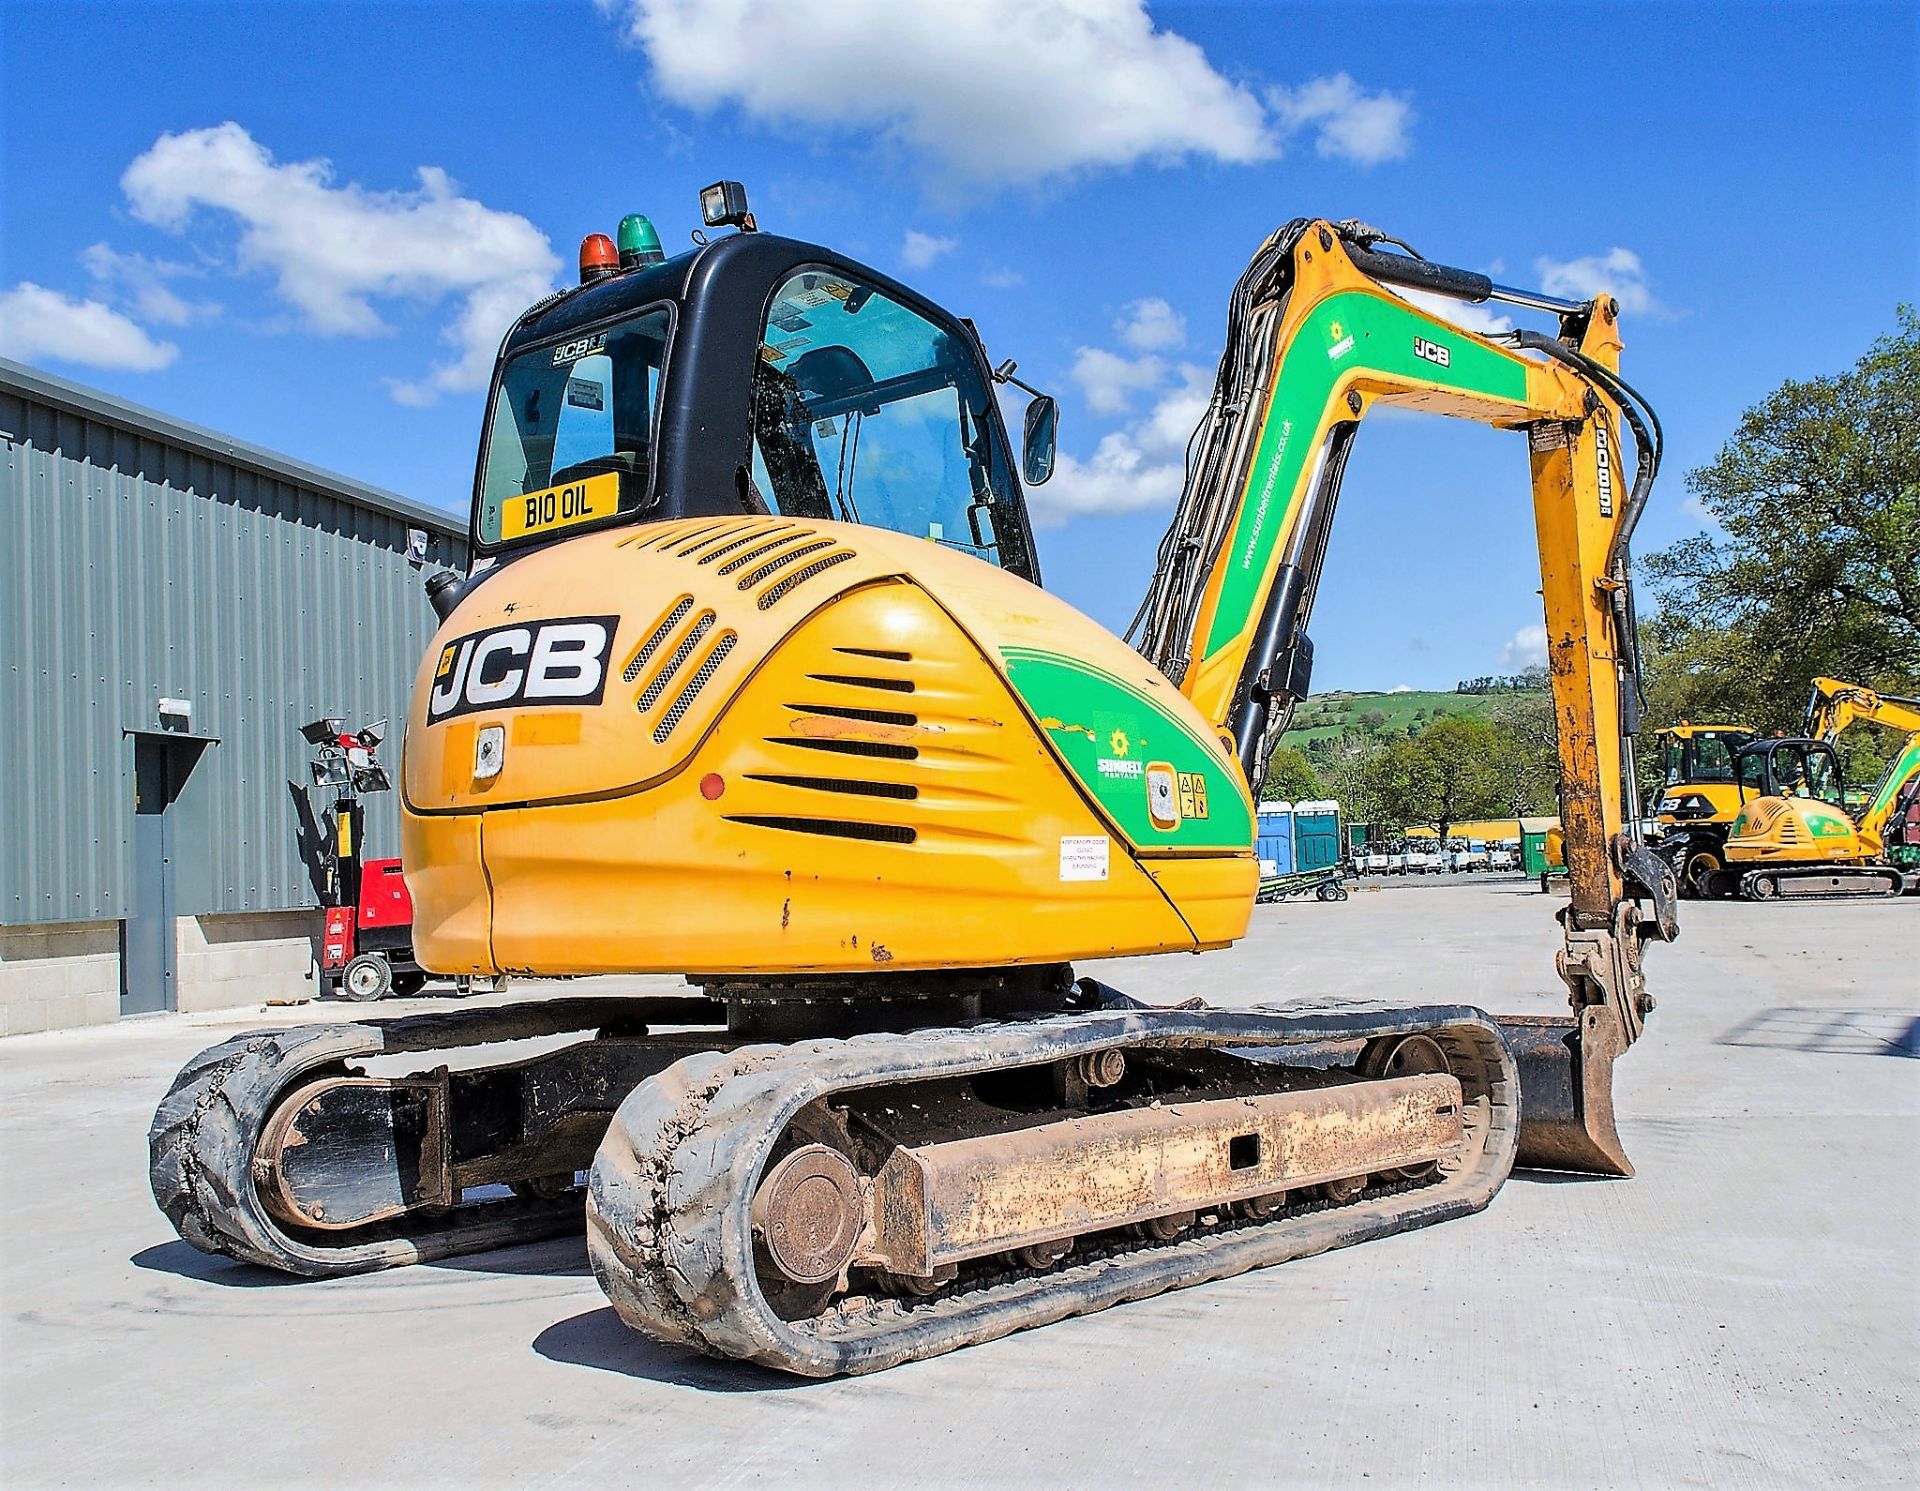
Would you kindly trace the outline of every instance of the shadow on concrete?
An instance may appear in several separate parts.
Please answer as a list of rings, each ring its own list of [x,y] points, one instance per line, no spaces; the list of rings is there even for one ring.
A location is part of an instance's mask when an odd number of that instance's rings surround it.
[[[233,1288],[254,1288],[295,1285],[313,1281],[223,1256],[208,1255],[179,1238],[169,1242],[149,1247],[132,1256],[128,1261],[138,1268]]]
[[[1728,1046],[1791,1050],[1829,1054],[1852,1054],[1920,1058],[1920,1016],[1901,1010],[1839,1010],[1827,1007],[1784,1006],[1762,1011],[1721,1036],[1717,1043]]]
[[[513,1277],[588,1277],[592,1272],[586,1253],[584,1231],[505,1248],[433,1260],[419,1266],[462,1272]]]
[[[1510,1173],[1508,1184],[1528,1183],[1552,1185],[1571,1184],[1617,1183],[1623,1177],[1586,1173],[1524,1169],[1516,1169]]]
[[[723,1362],[702,1356],[689,1349],[658,1343],[625,1326],[610,1305],[559,1321],[542,1331],[531,1344],[535,1352],[553,1362],[582,1366],[641,1379],[720,1393],[757,1393],[803,1389],[825,1384],[815,1380],[781,1373],[746,1362]]]

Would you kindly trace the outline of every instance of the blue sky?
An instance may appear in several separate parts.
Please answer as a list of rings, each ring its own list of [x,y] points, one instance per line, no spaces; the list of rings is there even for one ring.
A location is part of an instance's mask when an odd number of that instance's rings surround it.
[[[1920,293],[1916,236],[1916,15],[1909,6],[1152,5],[1130,0],[855,0],[795,7],[768,0],[634,0],[462,5],[9,4],[0,8],[0,353],[438,505],[465,511],[492,339],[517,307],[570,271],[579,237],[645,210],[674,252],[697,223],[696,189],[723,175],[746,181],[763,228],[834,244],[976,318],[992,353],[1062,398],[1065,471],[1034,495],[1048,585],[1111,626],[1132,614],[1178,485],[1177,449],[1216,357],[1228,290],[1265,233],[1294,215],[1366,218],[1436,257],[1515,284],[1618,293],[1627,312],[1624,374],[1654,400],[1668,428],[1668,466],[1636,547],[1652,549],[1698,527],[1682,476],[1714,453],[1743,410],[1783,379],[1844,368]],[[1436,687],[1527,661],[1540,617],[1522,441],[1434,419],[1374,420],[1357,443],[1314,624],[1318,687]]]

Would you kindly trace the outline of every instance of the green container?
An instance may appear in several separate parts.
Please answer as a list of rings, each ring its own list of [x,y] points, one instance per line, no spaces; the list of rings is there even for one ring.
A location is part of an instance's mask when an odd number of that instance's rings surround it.
[[[1565,864],[1551,865],[1547,862],[1546,849],[1547,830],[1528,829],[1523,826],[1521,839],[1522,865],[1526,874],[1540,878],[1543,884],[1548,876],[1561,876],[1567,873]]]

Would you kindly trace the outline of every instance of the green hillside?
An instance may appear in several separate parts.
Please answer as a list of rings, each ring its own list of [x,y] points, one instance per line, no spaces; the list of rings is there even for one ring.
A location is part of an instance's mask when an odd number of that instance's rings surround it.
[[[1371,734],[1407,731],[1443,714],[1463,714],[1487,717],[1499,706],[1530,696],[1526,693],[1461,694],[1453,691],[1411,691],[1394,693],[1333,691],[1308,696],[1296,709],[1291,728],[1281,737],[1280,745],[1305,749],[1311,741],[1338,737],[1349,727]]]

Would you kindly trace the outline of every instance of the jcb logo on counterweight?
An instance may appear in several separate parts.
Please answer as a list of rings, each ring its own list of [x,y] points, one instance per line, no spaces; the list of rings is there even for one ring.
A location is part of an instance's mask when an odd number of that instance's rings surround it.
[[[620,619],[616,616],[562,618],[472,633],[444,644],[437,662],[427,710],[428,724],[480,710],[560,703],[599,704],[604,693],[609,650]]]

